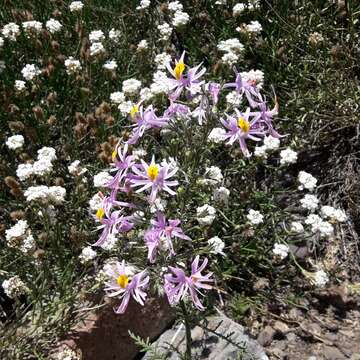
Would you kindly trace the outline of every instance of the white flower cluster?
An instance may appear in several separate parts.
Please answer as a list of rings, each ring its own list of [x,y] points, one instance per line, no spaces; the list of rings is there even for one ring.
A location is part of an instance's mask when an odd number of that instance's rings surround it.
[[[213,198],[216,203],[224,205],[228,205],[228,201],[230,193],[230,192],[231,191],[224,187],[220,187],[213,190]]]
[[[24,253],[28,254],[35,249],[36,244],[33,236],[26,220],[19,220],[15,225],[5,231],[5,235],[7,243],[7,246],[17,248]]]
[[[33,201],[39,201],[43,203],[54,202],[55,204],[59,204],[63,202],[66,194],[66,189],[60,186],[50,186],[50,187],[43,185],[37,186],[30,186],[24,193],[25,198],[26,196],[26,201],[30,202]]]
[[[212,167],[207,167],[205,170],[204,179],[201,179],[200,182],[201,184],[209,186],[214,186],[222,182],[223,178],[223,176],[221,172],[221,169],[215,166],[210,166]]]
[[[208,136],[208,141],[216,143],[220,143],[224,140],[224,136],[226,132],[224,128],[213,128]]]
[[[320,269],[313,273],[308,272],[304,272],[305,276],[309,279],[312,285],[322,288],[323,287],[328,283],[329,279],[328,275],[327,274],[324,270]]]
[[[146,51],[149,47],[148,41],[144,39],[140,41],[137,46],[137,50],[138,52],[142,52]]]
[[[309,44],[313,45],[314,46],[318,45],[323,42],[324,42],[324,38],[322,34],[317,32],[314,32],[309,35],[308,40]]]
[[[317,180],[317,179],[310,174],[304,171],[300,171],[298,175],[298,180],[300,184],[298,188],[299,190],[303,190],[306,189],[310,191],[312,191],[316,188]]]
[[[300,223],[302,222],[293,221],[290,225],[290,230],[295,233],[299,234],[304,232],[304,228],[302,224]]]
[[[328,219],[333,222],[344,222],[347,220],[347,216],[346,214],[343,210],[334,208],[335,207],[328,206],[326,205],[321,207],[321,212],[322,216]]]
[[[52,18],[50,18],[46,23],[46,27],[48,31],[52,34],[53,34],[60,31],[62,27],[62,25],[59,21]]]
[[[115,60],[108,60],[108,62],[107,60],[103,66],[104,69],[109,71],[113,71],[117,69],[118,66]]]
[[[77,12],[81,11],[84,5],[81,1],[74,1],[70,3],[69,8],[71,12]]]
[[[90,32],[89,37],[90,43],[94,43],[103,41],[105,38],[104,34],[102,30],[95,30]]]
[[[14,135],[10,137],[9,137],[6,142],[7,147],[12,150],[15,150],[23,147],[24,141],[24,137],[21,135]]]
[[[39,68],[36,65],[32,64],[26,64],[21,71],[23,78],[27,81],[31,81],[36,77],[41,74],[41,72]]]
[[[306,194],[303,199],[300,200],[301,206],[306,209],[312,211],[313,211],[318,207],[319,203],[319,202],[318,198],[314,195],[310,194]]]
[[[139,7],[138,5],[136,9],[139,10],[143,10],[149,7],[150,5],[150,0],[141,0],[140,3]]]
[[[210,252],[217,255],[218,254],[225,256],[225,254],[223,251],[225,244],[218,236],[215,236],[208,240],[208,243],[211,248],[211,250]]]
[[[95,188],[96,187],[102,187],[106,186],[107,183],[113,179],[111,175],[107,172],[106,171],[102,171],[94,176],[93,180]]]
[[[105,53],[105,49],[102,43],[100,42],[93,42],[90,47],[90,56],[94,57],[99,56]]]
[[[9,39],[11,41],[16,41],[17,38],[20,33],[20,27],[15,23],[12,22],[5,25],[4,26],[2,30],[2,34],[5,39]]]
[[[234,5],[233,10],[233,16],[237,16],[244,12],[247,8],[246,4],[240,3],[238,3]]]
[[[120,39],[121,33],[119,30],[112,28],[109,32],[108,37],[109,35],[109,39],[115,43],[118,43],[119,39]]]
[[[101,194],[97,193],[89,200],[89,206],[91,210],[95,212],[101,207],[102,207],[102,203],[103,199],[100,195]]]
[[[164,52],[159,54],[158,53],[155,57],[155,61],[154,59],[156,66],[157,64],[157,69],[161,70],[165,70],[166,68],[166,64],[168,64],[171,60],[172,59],[171,55],[168,54]]]
[[[38,150],[38,155],[37,160],[32,164],[28,163],[20,164],[19,165],[16,171],[17,175],[22,182],[26,180],[33,175],[43,176],[51,172],[53,168],[53,162],[56,158],[55,149],[50,147],[44,147]]]
[[[274,255],[278,257],[282,260],[286,258],[288,255],[289,251],[289,247],[285,244],[275,243],[272,251]]]
[[[305,220],[305,224],[310,225],[311,227],[311,231],[314,233],[319,233],[321,237],[322,236],[328,236],[332,235],[334,230],[332,224],[328,223],[330,222],[325,221],[319,216],[315,214],[310,214]]]
[[[3,288],[6,295],[10,298],[16,298],[20,296],[21,295],[25,295],[28,290],[28,289],[24,283],[20,278],[19,276],[14,276],[2,282],[2,288]]]
[[[280,154],[280,164],[283,165],[292,164],[296,163],[298,155],[297,154],[297,153],[289,148],[285,148],[287,149],[281,151]]]
[[[262,30],[262,25],[257,21],[252,21],[248,24],[245,24],[240,27],[238,27],[235,29],[239,32],[245,32],[249,34],[250,35],[254,35],[259,34]]]
[[[22,26],[25,31],[27,35],[36,34],[40,33],[42,29],[42,23],[38,21],[33,20],[31,21],[27,21],[22,23]]]
[[[270,135],[269,136],[265,136],[263,141],[263,145],[255,147],[254,152],[255,157],[267,158],[268,154],[268,151],[272,151],[278,149],[280,145],[280,140]]]
[[[26,82],[21,80],[15,80],[14,87],[17,92],[21,92],[25,90],[26,88]]]
[[[87,172],[87,168],[85,168],[81,167],[80,162],[79,160],[75,160],[68,166],[68,170],[70,174],[76,177],[80,176]]]
[[[252,84],[256,85],[258,89],[261,89],[263,85],[264,81],[264,75],[263,71],[259,70],[255,70],[253,69],[247,72],[242,72],[240,73],[243,80],[250,82]]]
[[[231,66],[235,64],[240,58],[240,56],[244,50],[244,45],[236,38],[231,38],[231,39],[220,41],[221,42],[217,46],[220,51],[225,52],[225,53],[222,58],[223,63],[228,64],[226,65]]]
[[[81,263],[84,264],[94,259],[97,255],[97,253],[89,246],[88,246],[84,248],[79,256],[79,258]]]
[[[190,18],[190,17],[187,13],[183,11],[183,5],[178,1],[173,1],[168,4],[168,8],[172,13],[172,25],[175,27],[180,27],[185,25],[189,22]]]
[[[196,212],[197,214],[197,221],[198,221],[200,225],[204,226],[211,225],[213,222],[215,218],[216,214],[216,209],[213,207],[207,204],[197,208]]]
[[[250,208],[249,212],[246,217],[247,217],[248,221],[253,225],[258,225],[262,223],[263,223],[263,215],[258,211],[251,209]]]
[[[64,64],[65,64],[67,74],[72,75],[70,74],[74,74],[81,70],[82,67],[81,66],[80,61],[73,58],[74,57],[70,57],[66,59]]]
[[[167,41],[170,37],[172,33],[173,29],[169,24],[165,22],[165,23],[158,25],[157,28],[159,30],[160,34],[161,35],[160,40],[165,41]]]
[[[64,350],[57,354],[57,356],[56,360],[80,360],[81,358],[76,352],[69,348],[64,349]]]
[[[136,95],[141,87],[141,81],[137,80],[138,79],[130,78],[132,79],[124,80],[122,84],[122,89],[124,93],[124,94],[131,95]]]

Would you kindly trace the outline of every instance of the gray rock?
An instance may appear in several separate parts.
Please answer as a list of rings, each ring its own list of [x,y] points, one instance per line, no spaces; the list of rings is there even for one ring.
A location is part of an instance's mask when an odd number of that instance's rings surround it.
[[[192,329],[192,360],[199,359],[214,360],[227,359],[260,360],[269,360],[263,349],[257,342],[246,335],[243,327],[225,316],[216,316],[208,318],[198,326]],[[184,353],[186,348],[185,329],[183,325],[177,325],[176,327],[167,331],[154,343],[157,353],[162,355],[168,360],[179,360],[179,352]],[[148,353],[142,359],[151,360],[152,355]]]

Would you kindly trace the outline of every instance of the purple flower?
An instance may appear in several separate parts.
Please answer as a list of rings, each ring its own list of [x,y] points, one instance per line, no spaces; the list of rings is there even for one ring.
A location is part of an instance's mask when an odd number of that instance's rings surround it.
[[[234,71],[236,75],[236,77],[235,82],[231,83],[226,83],[223,88],[235,88],[237,93],[241,95],[242,97],[245,93],[245,95],[251,107],[254,108],[258,106],[258,102],[256,101],[257,100],[261,101],[260,94],[258,89],[255,83],[247,81],[242,79],[241,74],[237,72],[236,68],[234,66]],[[256,99],[255,101],[254,98]]]
[[[205,268],[208,262],[207,257],[199,267],[199,256],[196,256],[191,266],[191,275],[188,277],[181,268],[169,267],[170,273],[164,275],[164,288],[168,298],[170,305],[175,305],[189,293],[195,307],[201,311],[205,309],[198,298],[198,294],[203,295],[200,291],[200,289],[205,289],[209,290],[213,287],[207,283],[214,281],[209,278],[213,275],[210,273],[203,275],[201,273]]]
[[[226,140],[228,140],[227,144],[231,145],[237,140],[244,155],[244,156],[249,157],[250,155],[246,143],[246,139],[251,139],[255,141],[259,141],[262,140],[256,136],[264,136],[265,132],[259,121],[260,115],[255,116],[253,120],[248,119],[252,116],[249,107],[244,114],[235,108],[237,118],[228,115],[226,120],[221,120],[224,127],[228,130],[222,137]]]
[[[138,141],[140,137],[142,137],[145,131],[152,128],[161,128],[167,124],[168,118],[166,117],[157,117],[154,110],[152,105],[149,105],[144,111],[142,104],[139,108],[136,104],[134,107],[136,109],[131,111],[131,115],[133,119],[136,123],[133,125],[133,130],[130,138],[128,141],[129,144],[134,144]]]
[[[116,147],[112,154],[112,159],[114,163],[115,167],[112,171],[117,171],[116,175],[113,178],[107,185],[108,188],[112,189],[111,198],[115,201],[117,193],[120,189],[122,180],[124,180],[127,174],[129,169],[135,164],[133,155],[127,155],[128,147],[128,143],[125,143],[122,153],[120,147],[120,141]]]
[[[201,64],[192,68],[187,71],[187,75],[185,78],[184,74],[185,66],[184,62],[185,50],[181,55],[180,59],[175,61],[175,65],[174,69],[171,68],[170,63],[166,64],[167,69],[174,78],[175,79],[168,79],[170,89],[175,91],[170,96],[171,100],[176,100],[180,95],[183,89],[188,90],[191,96],[192,96],[199,92],[201,84],[204,84],[204,81],[200,81],[199,79],[206,71],[205,67],[200,70]]]
[[[139,193],[151,187],[150,202],[152,203],[156,198],[157,194],[159,190],[164,190],[171,195],[175,195],[177,193],[169,188],[178,185],[178,181],[175,180],[171,181],[167,179],[171,178],[177,172],[177,168],[171,169],[167,166],[161,166],[155,163],[154,155],[150,164],[151,165],[146,164],[142,159],[141,161],[141,165],[133,165],[132,170],[135,175],[130,179],[132,188],[133,187],[141,186],[142,187],[135,192]]]
[[[105,271],[109,278],[109,281],[105,283],[106,287],[105,290],[108,294],[109,297],[119,297],[122,301],[119,307],[114,311],[118,314],[123,314],[126,310],[131,297],[132,297],[143,306],[147,295],[144,290],[148,287],[149,281],[146,270],[144,270],[134,275],[134,269],[129,266],[125,266],[125,260],[120,265],[119,261],[112,265],[106,267]]]
[[[208,90],[212,98],[214,106],[215,105],[218,103],[220,90],[221,88],[220,84],[216,83],[209,83],[208,86]]]
[[[170,117],[174,117],[176,115],[186,116],[190,115],[191,112],[189,107],[183,104],[180,104],[175,102],[170,99],[170,105],[167,109],[164,114],[164,116]]]
[[[175,237],[180,238],[186,240],[191,240],[191,238],[184,234],[183,230],[178,226],[182,222],[178,219],[172,220],[167,221],[164,214],[160,212],[157,212],[157,218],[150,221],[153,227],[149,229],[145,232],[144,239],[146,244],[148,248],[148,258],[151,263],[154,263],[156,259],[156,254],[158,249],[165,247],[169,250],[171,256],[175,255],[172,239]]]
[[[131,216],[125,216],[122,214],[122,210],[117,210],[112,212],[108,209],[104,210],[104,207],[97,210],[96,216],[100,221],[102,225],[97,228],[99,229],[103,229],[99,239],[93,246],[102,246],[106,241],[109,235],[115,235],[120,232],[128,232],[133,228],[134,224],[131,222],[132,218]]]

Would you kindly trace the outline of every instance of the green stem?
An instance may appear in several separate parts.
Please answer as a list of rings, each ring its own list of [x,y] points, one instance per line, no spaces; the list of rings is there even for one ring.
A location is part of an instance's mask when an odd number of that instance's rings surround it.
[[[186,348],[185,359],[187,360],[191,360],[191,346],[192,342],[191,335],[191,328],[189,319],[189,315],[187,311],[186,306],[183,300],[182,299],[180,303],[181,309],[184,317],[186,336]]]

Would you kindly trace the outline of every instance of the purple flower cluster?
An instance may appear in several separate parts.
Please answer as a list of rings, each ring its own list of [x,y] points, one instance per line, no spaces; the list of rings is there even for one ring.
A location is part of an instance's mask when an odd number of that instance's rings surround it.
[[[112,155],[112,179],[104,185],[109,191],[109,196],[101,195],[102,203],[98,209],[95,218],[99,223],[100,236],[94,246],[107,247],[108,242],[116,240],[117,236],[144,224],[143,210],[161,200],[158,196],[175,196],[179,181],[175,179],[179,168],[166,162],[157,163],[153,155],[150,163],[137,159],[129,149],[140,141],[146,132],[152,129],[163,129],[179,119],[186,119],[185,126],[191,118],[196,118],[200,126],[209,119],[211,113],[216,114],[222,89],[235,88],[237,95],[247,99],[249,106],[244,112],[237,109],[233,109],[233,114],[219,120],[226,130],[221,135],[221,139],[229,145],[238,142],[244,155],[251,156],[247,147],[247,140],[260,141],[265,135],[280,136],[273,127],[273,118],[278,112],[278,104],[270,111],[255,82],[243,79],[237,70],[235,82],[222,85],[214,82],[206,83],[201,78],[206,70],[200,65],[188,69],[184,62],[185,52],[176,62],[174,67],[167,65],[171,77],[167,78],[169,91],[168,95],[169,103],[162,116],[156,115],[156,110],[151,104],[145,108],[142,101],[132,107],[130,114],[132,132],[127,142],[119,142]],[[148,253],[147,257],[149,264],[154,264],[159,258],[164,262],[171,261],[175,264],[176,248],[178,252],[191,238],[182,231],[180,219],[168,219],[163,211],[157,211],[155,218],[148,220],[143,237]],[[205,310],[199,298],[203,290],[211,290],[212,273],[202,274],[208,262],[206,257],[200,265],[200,259],[197,255],[191,264],[191,275],[187,276],[183,268],[171,266],[163,276],[165,292],[171,305],[175,305],[188,294],[198,310]],[[136,271],[134,267],[126,266],[124,261],[107,267],[106,274],[110,280],[106,283],[106,291],[110,297],[119,297],[122,301],[116,313],[124,313],[131,297],[143,306],[150,280],[148,270]],[[197,104],[195,110],[185,104],[185,100],[193,100]],[[144,192],[149,195],[145,198],[139,195]]]

